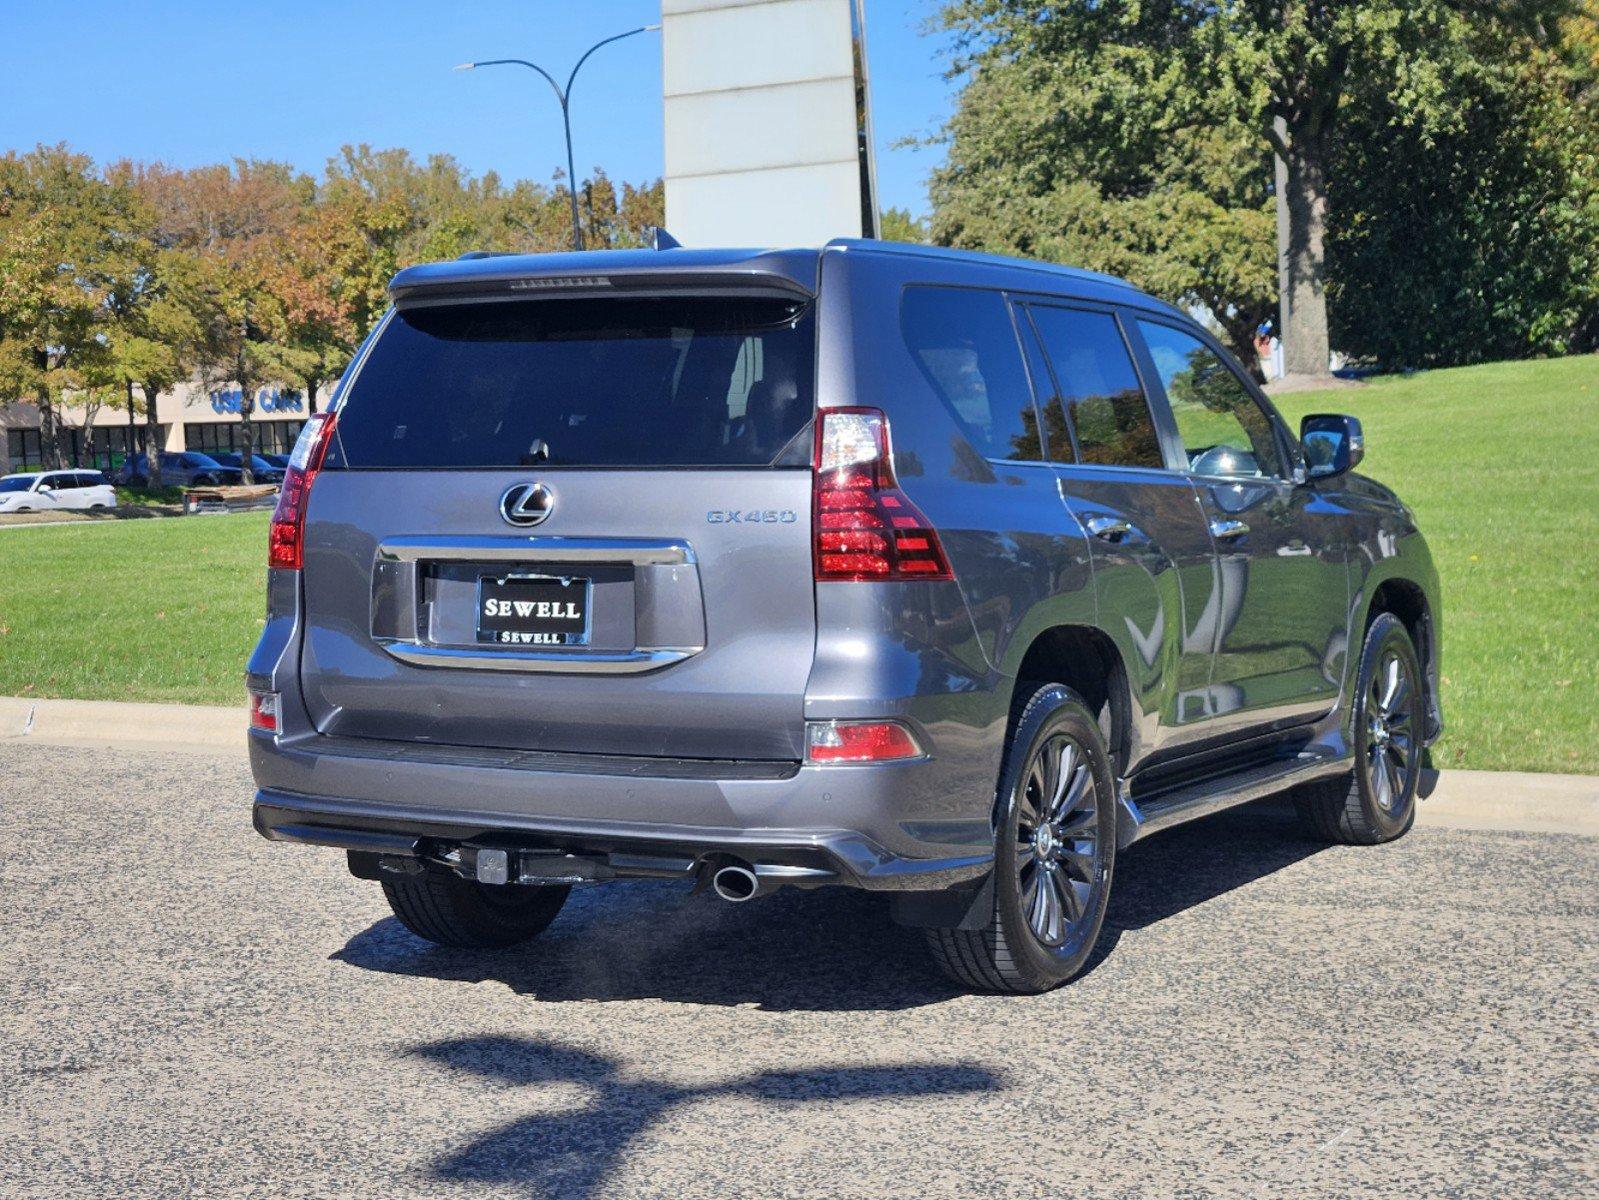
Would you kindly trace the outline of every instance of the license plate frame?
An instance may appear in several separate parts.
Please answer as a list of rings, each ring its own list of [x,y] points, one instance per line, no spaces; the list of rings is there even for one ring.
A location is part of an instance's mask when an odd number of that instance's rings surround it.
[[[475,637],[478,644],[527,648],[588,647],[591,633],[593,582],[589,577],[534,571],[504,571],[479,574],[477,584],[477,605],[474,620]],[[539,612],[536,607],[542,604],[561,607],[561,612]],[[501,613],[498,609],[499,604],[511,604],[513,611]],[[533,611],[518,611],[522,605],[532,606]],[[488,606],[492,600],[497,607],[492,612]]]

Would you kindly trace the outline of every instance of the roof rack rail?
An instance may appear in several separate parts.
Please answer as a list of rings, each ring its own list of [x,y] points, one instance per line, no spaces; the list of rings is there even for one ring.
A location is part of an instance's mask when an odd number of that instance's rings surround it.
[[[476,260],[495,257],[510,256],[515,252],[505,251],[469,250],[458,255],[458,261]]]

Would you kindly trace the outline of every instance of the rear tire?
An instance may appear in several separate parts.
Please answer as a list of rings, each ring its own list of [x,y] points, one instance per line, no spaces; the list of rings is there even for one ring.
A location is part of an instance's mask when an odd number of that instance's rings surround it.
[[[419,875],[383,879],[383,891],[397,919],[415,935],[442,946],[475,949],[508,947],[534,938],[552,922],[564,904],[570,889],[566,887],[487,885],[440,871],[429,870]]]
[[[1098,724],[1080,699],[1062,685],[1048,684],[1024,699],[1009,742],[1001,779],[991,911],[985,929],[931,929],[924,931],[935,962],[955,983],[972,990],[1018,994],[1039,994],[1065,983],[1081,971],[1097,943],[1109,897],[1116,847],[1117,803],[1110,761]]]
[[[1356,685],[1353,733],[1356,767],[1351,773],[1301,786],[1293,795],[1301,824],[1313,837],[1335,843],[1365,846],[1395,840],[1413,825],[1422,761],[1420,738],[1424,720],[1423,678],[1412,641],[1403,623],[1391,613],[1378,614],[1366,633]]]

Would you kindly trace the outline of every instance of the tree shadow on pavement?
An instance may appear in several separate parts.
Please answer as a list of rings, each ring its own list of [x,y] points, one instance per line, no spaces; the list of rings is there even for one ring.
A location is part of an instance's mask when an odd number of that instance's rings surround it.
[[[896,1011],[941,1002],[958,994],[933,968],[916,931],[896,927],[882,898],[850,889],[785,890],[750,904],[732,905],[674,883],[643,882],[575,889],[553,926],[535,942],[503,952],[437,948],[413,936],[392,918],[382,919],[351,939],[333,958],[366,970],[475,983],[492,980],[543,1001],[614,1001],[646,998],[714,1005],[753,1004],[770,1011]],[[1290,808],[1267,801],[1163,833],[1126,851],[1119,860],[1104,934],[1089,971],[1113,952],[1121,931],[1145,927],[1301,861],[1322,847],[1299,833]]]
[[[420,1046],[409,1053],[500,1086],[531,1087],[555,1083],[581,1084],[590,1092],[582,1107],[567,1106],[517,1119],[483,1134],[434,1162],[430,1173],[440,1181],[462,1184],[521,1184],[537,1197],[588,1197],[600,1189],[635,1140],[681,1105],[721,1097],[743,1097],[767,1106],[823,1101],[879,1100],[976,1093],[1004,1088],[1005,1081],[982,1066],[939,1064],[770,1071],[701,1086],[682,1086],[626,1074],[618,1062],[599,1054],[539,1040],[495,1035],[441,1041]],[[661,1180],[662,1194],[674,1189]]]

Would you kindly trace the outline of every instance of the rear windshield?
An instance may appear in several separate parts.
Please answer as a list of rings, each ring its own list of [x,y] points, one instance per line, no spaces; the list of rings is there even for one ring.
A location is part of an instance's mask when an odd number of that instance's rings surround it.
[[[480,302],[396,310],[341,405],[327,466],[358,468],[446,468],[552,466],[759,466],[787,462],[813,412],[813,319],[808,304],[766,298],[678,297],[643,299],[576,299]]]

